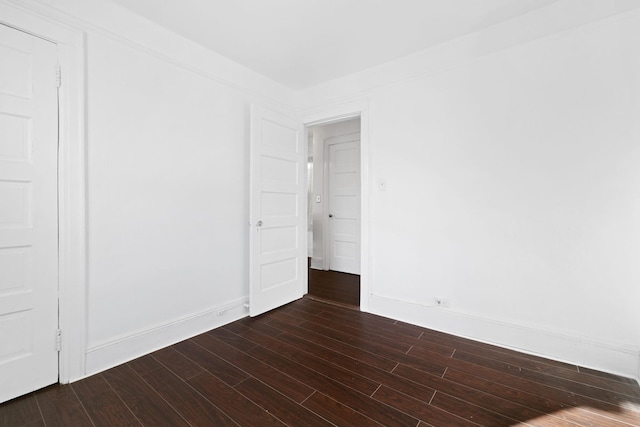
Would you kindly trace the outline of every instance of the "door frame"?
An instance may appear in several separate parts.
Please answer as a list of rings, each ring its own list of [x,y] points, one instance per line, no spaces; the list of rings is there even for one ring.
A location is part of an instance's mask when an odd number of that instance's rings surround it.
[[[299,111],[298,116],[305,127],[305,140],[308,139],[308,129],[313,126],[324,125],[359,117],[361,122],[360,135],[360,221],[360,309],[366,313],[369,309],[369,300],[371,285],[371,270],[370,232],[371,226],[370,205],[371,201],[370,174],[370,108],[368,99],[360,99],[335,105]],[[304,293],[308,293],[308,285]],[[305,244],[307,239],[305,234]]]
[[[84,53],[84,36],[82,32],[42,16],[13,0],[0,2],[0,23],[55,43],[58,49],[58,60],[62,70],[62,84],[59,90],[58,113],[59,117],[58,156],[58,313],[58,327],[63,331],[58,369],[59,383],[67,383],[85,376],[86,324],[86,222],[85,170]]]

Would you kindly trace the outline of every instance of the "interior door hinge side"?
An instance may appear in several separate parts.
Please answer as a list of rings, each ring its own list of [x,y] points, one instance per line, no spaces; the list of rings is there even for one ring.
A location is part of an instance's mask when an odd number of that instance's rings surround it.
[[[56,351],[60,352],[62,347],[62,331],[61,329],[57,329],[56,332]]]
[[[61,68],[60,64],[56,64],[55,71],[56,83],[56,87],[61,87],[62,83]]]

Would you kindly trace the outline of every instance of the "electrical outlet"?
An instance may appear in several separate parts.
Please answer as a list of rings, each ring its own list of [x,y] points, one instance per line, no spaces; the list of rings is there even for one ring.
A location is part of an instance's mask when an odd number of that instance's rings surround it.
[[[449,307],[449,299],[447,298],[439,297],[435,297],[435,305],[439,307]]]

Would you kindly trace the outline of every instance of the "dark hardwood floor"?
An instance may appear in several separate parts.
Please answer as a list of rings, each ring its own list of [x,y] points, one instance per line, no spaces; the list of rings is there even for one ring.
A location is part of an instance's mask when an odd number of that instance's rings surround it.
[[[317,299],[353,307],[359,309],[360,305],[360,276],[358,275],[332,271],[317,270],[310,267],[310,259],[309,261],[308,275],[309,291],[309,295]]]
[[[633,380],[523,354],[305,298],[257,318],[247,318],[190,339],[70,385],[54,386],[0,405],[0,426],[284,426],[495,426],[529,425],[539,426],[640,426],[640,386]]]

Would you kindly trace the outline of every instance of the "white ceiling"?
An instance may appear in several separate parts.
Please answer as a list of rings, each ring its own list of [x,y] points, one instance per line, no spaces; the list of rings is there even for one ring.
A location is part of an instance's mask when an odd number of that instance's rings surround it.
[[[112,0],[123,6],[173,31],[293,89],[300,89],[381,64],[498,23],[546,5],[558,0]]]

